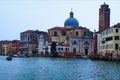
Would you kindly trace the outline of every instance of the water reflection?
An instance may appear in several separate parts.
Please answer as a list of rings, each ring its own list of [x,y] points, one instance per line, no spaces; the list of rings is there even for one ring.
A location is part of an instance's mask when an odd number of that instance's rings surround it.
[[[98,61],[92,61],[88,59],[78,59],[72,58],[44,58],[40,57],[26,58],[15,58],[11,61],[6,61],[5,57],[1,56],[0,59],[0,80],[120,80],[120,75],[119,77],[120,71],[120,64],[115,63],[117,62]]]

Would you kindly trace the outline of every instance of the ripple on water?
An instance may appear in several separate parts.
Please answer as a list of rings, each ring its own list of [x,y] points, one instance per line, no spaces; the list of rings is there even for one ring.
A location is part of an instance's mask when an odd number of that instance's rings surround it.
[[[116,62],[97,61],[92,61],[88,59],[64,58],[44,58],[40,57],[26,58],[15,58],[11,61],[6,61],[5,57],[1,56],[0,57],[0,80],[120,80],[120,75],[119,77],[120,71],[120,64],[116,64]]]

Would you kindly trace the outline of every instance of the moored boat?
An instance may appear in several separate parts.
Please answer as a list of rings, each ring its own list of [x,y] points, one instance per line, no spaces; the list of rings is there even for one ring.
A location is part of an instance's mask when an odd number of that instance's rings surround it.
[[[6,60],[11,61],[12,59],[12,57],[8,56],[6,59]]]

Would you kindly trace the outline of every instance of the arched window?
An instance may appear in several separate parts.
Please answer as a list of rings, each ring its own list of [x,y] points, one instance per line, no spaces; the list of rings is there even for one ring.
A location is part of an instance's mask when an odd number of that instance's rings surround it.
[[[68,51],[66,47],[65,49],[66,53]]]
[[[57,32],[55,30],[54,35],[55,36],[57,36]]]
[[[63,51],[63,48],[61,48],[61,51]]]
[[[57,49],[60,51],[60,48]]]
[[[84,31],[84,36],[88,35],[88,32],[86,31]]]
[[[61,31],[61,35],[64,36],[66,36],[66,32],[65,31]]]
[[[69,52],[69,47],[68,50]]]
[[[77,45],[77,42],[75,40],[71,43],[74,45]]]
[[[74,33],[70,32],[70,36],[71,35]]]
[[[78,30],[77,32],[76,30],[76,36],[80,35],[79,34]]]

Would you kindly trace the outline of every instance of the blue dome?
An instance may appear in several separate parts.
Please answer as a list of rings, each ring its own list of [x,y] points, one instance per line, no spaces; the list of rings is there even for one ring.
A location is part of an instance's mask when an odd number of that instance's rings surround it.
[[[65,21],[64,26],[67,27],[65,26],[77,27],[79,26],[79,23],[77,19],[73,17],[73,12],[71,10],[70,15],[70,17]]]

